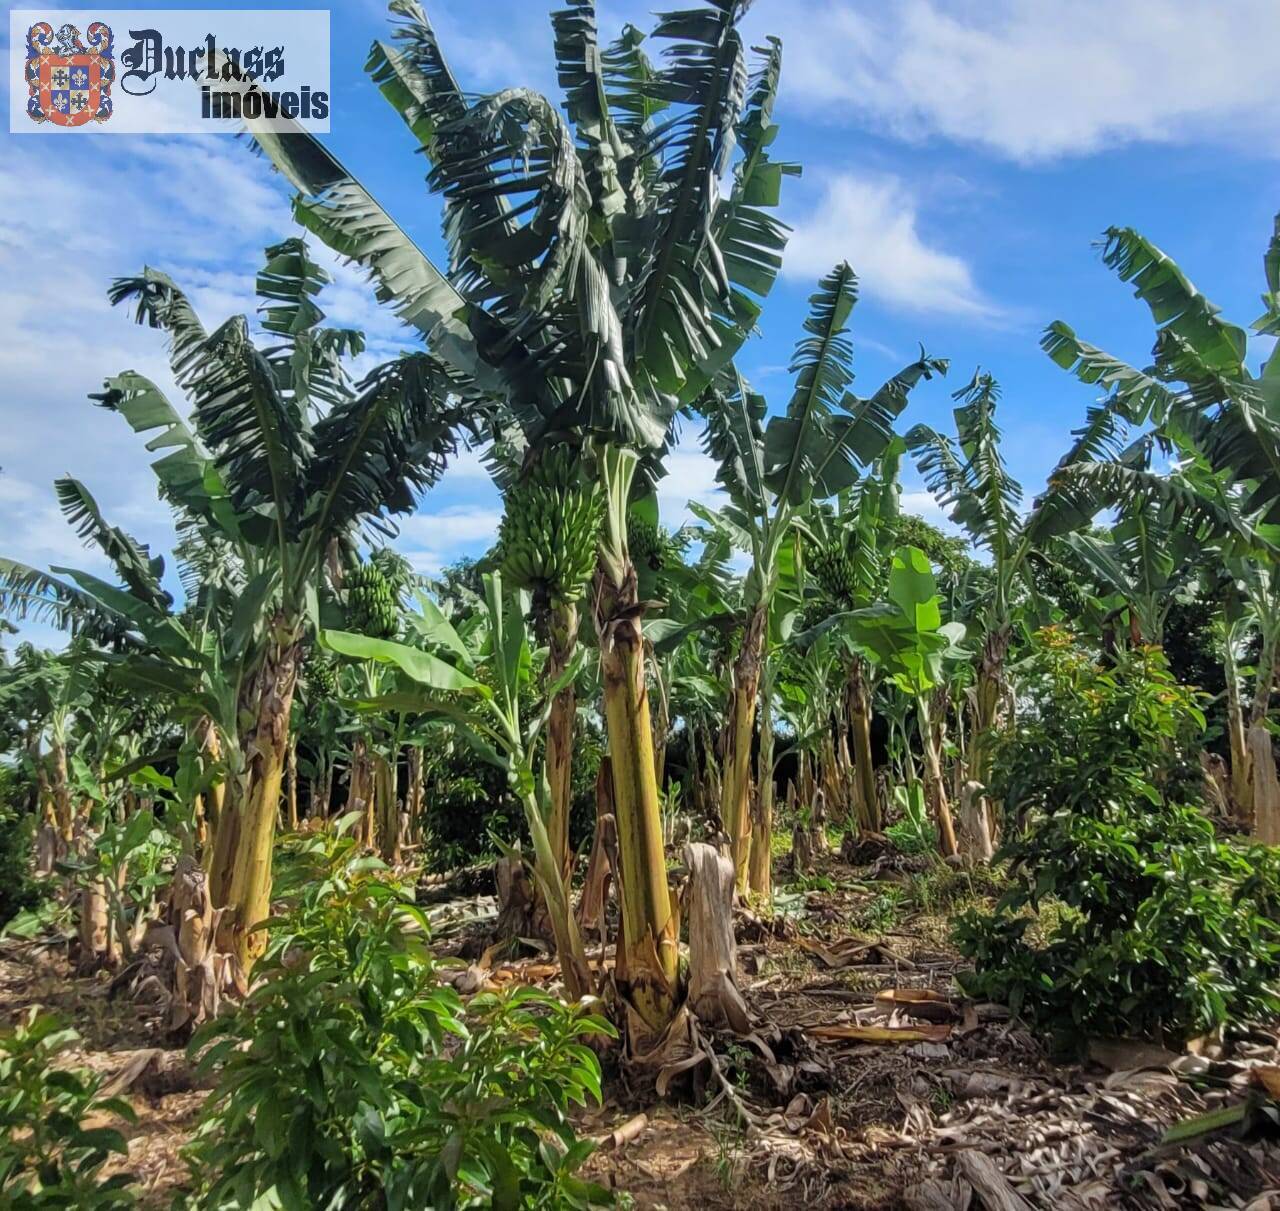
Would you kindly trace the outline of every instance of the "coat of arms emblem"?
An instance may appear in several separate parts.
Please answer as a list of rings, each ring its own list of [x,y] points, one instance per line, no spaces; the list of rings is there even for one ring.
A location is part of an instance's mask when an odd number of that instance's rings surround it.
[[[104,122],[112,115],[111,85],[115,78],[112,30],[104,22],[96,21],[89,25],[83,40],[79,28],[70,24],[62,24],[56,32],[48,22],[36,22],[28,31],[25,73],[29,94],[27,112],[32,121],[67,127],[81,126],[91,121]]]

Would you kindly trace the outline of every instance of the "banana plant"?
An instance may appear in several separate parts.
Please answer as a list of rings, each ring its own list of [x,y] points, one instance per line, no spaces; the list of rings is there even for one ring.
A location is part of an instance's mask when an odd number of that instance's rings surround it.
[[[989,588],[974,619],[977,673],[974,691],[968,777],[984,788],[989,782],[995,739],[1011,701],[1006,668],[1017,604],[1035,593],[1032,562],[1050,543],[1083,530],[1123,492],[1147,503],[1159,499],[1170,520],[1190,516],[1198,523],[1227,516],[1185,484],[1151,472],[1149,440],[1125,447],[1130,421],[1119,410],[1103,406],[1092,408],[1029,511],[1022,511],[1023,490],[1004,464],[997,415],[1001,392],[995,377],[979,370],[967,385],[954,393],[956,440],[921,424],[908,432],[906,442],[928,487],[950,517],[990,559]],[[981,853],[988,852],[993,837],[972,839]],[[988,825],[994,828],[996,806],[985,800]]]
[[[436,268],[362,185],[307,132],[253,130],[260,147],[298,190],[295,213],[304,226],[369,272],[379,294],[475,392],[501,400],[532,447],[569,437],[587,451],[606,504],[594,601],[620,840],[624,991],[640,1035],[659,1035],[676,1013],[677,948],[661,842],[661,819],[645,678],[641,604],[627,540],[627,508],[640,462],[656,474],[676,410],[693,402],[751,332],[780,265],[786,230],[773,215],[783,178],[797,169],[770,157],[781,48],[772,39],[761,50],[753,77],[739,25],[747,0],[710,0],[659,17],[651,37],[666,50],[660,62],[649,61],[634,30],[602,46],[591,0],[577,0],[553,14],[557,73],[565,95],[564,110],[527,88],[476,97],[463,92],[421,8],[414,0],[395,0],[399,26],[392,44],[375,43],[367,63],[373,79],[414,135],[429,165],[429,185],[444,201],[448,270]],[[731,172],[731,188],[722,198],[719,183]]]
[[[131,371],[109,380],[97,402],[118,413],[162,455],[153,465],[162,496],[177,510],[184,527],[233,552],[242,577],[226,615],[225,634],[185,627],[160,583],[162,570],[141,546],[103,521],[94,501],[73,480],[66,485],[64,508],[111,557],[122,586],[63,567],[50,574],[8,561],[0,566],[0,610],[41,615],[72,627],[80,616],[114,628],[132,651],[123,675],[201,705],[224,728],[229,793],[215,834],[209,872],[213,902],[223,908],[223,941],[247,971],[265,944],[256,927],[269,914],[273,839],[285,765],[291,707],[306,631],[316,623],[319,584],[333,553],[352,546],[361,526],[413,507],[418,493],[438,479],[461,431],[473,431],[486,420],[486,404],[431,354],[409,353],[375,369],[356,385],[349,380],[342,359],[364,348],[358,332],[322,327],[323,313],[313,300],[328,279],[297,238],[270,247],[258,278],[259,322],[270,342],[259,349],[242,315],[207,333],[183,292],[154,269],[112,285],[113,302],[136,301],[137,320],[168,333],[173,376],[192,401],[190,426],[151,381]]]
[[[915,703],[925,766],[924,777],[925,790],[944,855],[956,855],[958,847],[943,767],[943,757],[931,703],[934,690],[946,684],[946,663],[964,655],[958,645],[965,635],[962,622],[943,622],[936,582],[928,557],[918,548],[906,547],[893,556],[884,602],[833,616],[828,627],[867,657],[897,689]]]
[[[1194,450],[1212,472],[1244,488],[1248,504],[1245,512],[1268,524],[1280,522],[1280,346],[1274,346],[1256,374],[1247,363],[1249,348],[1246,330],[1221,318],[1220,310],[1199,291],[1173,259],[1133,228],[1111,227],[1102,241],[1102,260],[1122,281],[1133,284],[1135,297],[1146,304],[1157,327],[1151,365],[1141,371],[1083,339],[1061,320],[1048,326],[1040,343],[1050,357],[1082,382],[1103,389],[1105,409],[1135,424],[1152,423],[1165,438],[1179,447]],[[1280,335],[1280,214],[1264,256],[1264,313],[1251,327],[1262,337]]]
[[[575,1001],[593,990],[590,968],[571,904],[562,865],[548,831],[553,809],[545,768],[535,765],[535,746],[562,686],[558,681],[546,687],[547,699],[533,720],[521,720],[520,695],[532,676],[533,655],[524,618],[529,603],[520,601],[513,610],[504,595],[499,573],[484,576],[484,646],[476,653],[429,598],[420,598],[422,610],[413,630],[435,650],[348,632],[323,630],[320,639],[329,650],[358,660],[376,662],[389,668],[393,682],[375,696],[353,704],[367,712],[410,712],[451,721],[459,734],[481,757],[504,770],[525,817],[534,849],[534,875],[549,910],[567,992]],[[567,682],[578,674],[580,660],[561,672],[560,681]]]
[[[733,671],[725,749],[722,819],[733,842],[738,887],[745,890],[752,867],[756,872],[755,892],[767,892],[768,859],[749,862],[752,846],[768,855],[772,828],[772,777],[762,777],[755,841],[750,810],[751,754],[758,704],[763,696],[763,731],[767,749],[772,750],[772,685],[768,648],[770,631],[782,624],[773,614],[784,568],[796,585],[796,525],[813,503],[849,490],[883,454],[893,440],[893,426],[915,384],[946,371],[947,362],[923,354],[868,398],[859,398],[849,389],[854,377],[847,325],[857,299],[857,279],[848,264],[843,262],[819,282],[790,365],[797,381],[786,411],[764,423],[766,404],[730,365],[701,404],[707,423],[705,445],[718,465],[718,480],[729,494],[730,504],[715,515],[694,504],[694,511],[751,557],[743,592],[743,636]],[[871,780],[869,738],[859,753],[860,775]],[[771,768],[772,752],[762,755],[762,768]],[[873,780],[868,803],[875,803]]]

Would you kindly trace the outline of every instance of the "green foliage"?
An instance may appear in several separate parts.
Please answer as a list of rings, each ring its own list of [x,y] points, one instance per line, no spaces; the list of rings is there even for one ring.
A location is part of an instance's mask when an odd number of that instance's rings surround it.
[[[855,921],[858,928],[864,931],[875,933],[883,933],[895,927],[900,922],[904,895],[900,888],[891,886],[885,888],[857,907]]]
[[[1280,1012],[1280,939],[1273,909],[1280,897],[1280,862],[1275,851],[1223,843],[1192,799],[1200,777],[1190,753],[1204,722],[1193,692],[1176,685],[1159,650],[1146,648],[1124,654],[1115,668],[1098,668],[1061,631],[1041,631],[1023,685],[1031,701],[996,755],[993,789],[1006,806],[1008,837],[1001,856],[1010,858],[1012,883],[993,913],[966,913],[956,928],[961,949],[977,966],[967,990],[1007,1001],[1013,1010],[1062,1034],[1086,1032],[1185,1038],[1242,1018]],[[1057,923],[1036,946],[1024,936],[1045,910],[1059,909]]]
[[[345,836],[300,838],[282,865],[279,891],[296,898],[289,913],[274,923],[268,953],[255,969],[255,986],[240,1011],[213,1023],[193,1041],[203,1069],[218,1071],[218,1081],[189,1152],[195,1206],[213,1209],[275,1204],[285,1208],[552,1208],[589,1206],[608,1197],[574,1175],[592,1147],[576,1138],[567,1116],[571,1106],[600,1096],[600,1065],[582,1037],[613,1032],[606,1023],[534,990],[473,998],[467,1006],[440,978],[426,943],[426,918],[376,859],[359,856],[353,841]]]
[[[41,900],[41,892],[31,873],[31,864],[35,817],[15,810],[4,802],[4,771],[0,771],[0,930],[19,913],[36,905]]]
[[[424,824],[427,837],[425,859],[430,870],[445,871],[499,856],[494,837],[508,844],[529,839],[521,806],[513,793],[506,773],[466,745],[454,743],[432,763]],[[595,783],[604,751],[604,737],[599,723],[587,714],[580,714],[575,724],[570,817],[570,846],[576,851],[593,835],[595,822]],[[529,715],[536,703],[531,692],[522,696],[521,714]],[[540,762],[543,738],[539,736],[536,760]]]
[[[910,785],[896,785],[893,790],[894,802],[900,814],[898,819],[885,829],[885,834],[898,850],[907,854],[933,853],[937,848],[937,833],[928,815],[923,784],[916,782]]]
[[[105,1126],[86,1127],[88,1117],[112,1114],[133,1122],[133,1111],[126,1101],[98,1096],[99,1078],[88,1071],[54,1066],[58,1056],[80,1038],[74,1030],[63,1028],[56,1019],[33,1010],[13,1030],[0,1031],[0,1205],[15,1211],[49,1208],[101,1209],[133,1206],[134,1198],[127,1188],[131,1176],[122,1173],[105,1180],[99,1172],[112,1154],[127,1154],[126,1142],[118,1131]]]

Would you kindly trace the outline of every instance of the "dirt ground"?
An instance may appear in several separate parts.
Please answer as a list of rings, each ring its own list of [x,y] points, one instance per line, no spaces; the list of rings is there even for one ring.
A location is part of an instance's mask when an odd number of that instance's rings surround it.
[[[797,881],[779,868],[778,914],[766,923],[745,912],[738,921],[740,982],[754,1025],[748,1036],[700,1031],[676,1073],[607,1071],[606,1105],[583,1117],[580,1130],[602,1141],[588,1165],[590,1176],[620,1191],[622,1206],[683,1211],[737,1208],[906,1208],[910,1211],[1150,1208],[1280,1208],[1280,1148],[1273,1134],[1227,1135],[1161,1149],[1162,1133],[1176,1121],[1242,1100],[1259,1069],[1280,1063],[1279,1035],[1271,1027],[1250,1029],[1199,1056],[1131,1042],[1081,1040],[1082,1063],[1053,1063],[1039,1040],[997,1006],[966,1003],[954,980],[960,962],[948,946],[947,919],[966,905],[990,899],[989,878],[889,856],[852,867],[833,857]],[[56,1011],[83,1035],[82,1047],[66,1058],[117,1078],[138,1113],[127,1160],[144,1207],[170,1206],[186,1172],[179,1151],[193,1128],[203,1098],[180,1051],[157,1048],[153,1011],[111,994],[109,977],[76,978],[62,954],[24,944],[1,943],[0,1018],[8,1022],[32,1004]],[[546,972],[547,965],[515,965],[491,974],[498,982]]]

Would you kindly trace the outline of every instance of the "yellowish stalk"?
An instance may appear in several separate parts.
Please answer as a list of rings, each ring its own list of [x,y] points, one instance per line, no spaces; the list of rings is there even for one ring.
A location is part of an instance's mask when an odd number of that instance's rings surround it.
[[[572,795],[572,754],[574,723],[576,712],[576,693],[572,682],[555,695],[547,722],[545,770],[550,804],[550,813],[547,829],[551,849],[566,887],[571,884],[572,854],[570,849],[569,824]],[[577,607],[572,604],[560,604],[551,609],[549,655],[545,674],[548,684],[557,681],[572,660],[577,641],[579,621]]]
[[[225,938],[247,975],[265,947],[265,935],[254,928],[267,919],[270,907],[273,844],[282,791],[290,715],[297,670],[298,651],[295,643],[276,647],[267,656],[257,678],[257,723],[245,751],[248,761],[246,798],[240,805],[237,840],[220,936]]]
[[[751,810],[751,757],[767,609],[757,604],[749,617],[733,672],[733,687],[729,725],[726,730],[721,817],[732,844],[736,886],[739,892],[744,892],[748,885],[752,827]]]
[[[605,710],[612,769],[621,866],[622,950],[619,956],[619,977],[631,1006],[652,1032],[661,1033],[675,1014],[678,949],[665,866],[659,797],[655,772],[651,724],[644,674],[643,639],[636,604],[634,570],[627,566],[622,589],[601,594],[600,653]]]

